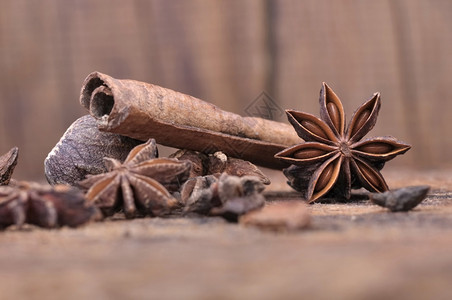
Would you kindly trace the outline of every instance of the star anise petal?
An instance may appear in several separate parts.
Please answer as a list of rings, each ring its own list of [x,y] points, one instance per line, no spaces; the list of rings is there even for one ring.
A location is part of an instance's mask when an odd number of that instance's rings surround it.
[[[55,207],[52,202],[49,202],[44,198],[41,197],[34,191],[29,192],[28,209],[35,212],[35,213],[27,217],[26,222],[32,224],[42,227],[48,228],[52,228],[57,226],[58,222],[58,216],[57,211]]]
[[[128,177],[123,174],[119,175],[121,176],[117,176],[120,180],[120,188],[122,195],[122,201],[123,203],[122,208],[125,216],[129,219],[134,217],[137,210],[135,203],[135,201],[134,192],[133,192],[129,181],[129,177]],[[131,176],[130,179],[132,178]]]
[[[380,97],[380,93],[375,93],[372,98],[367,101],[358,108],[354,113],[347,129],[346,133],[346,137],[351,143],[355,143],[365,136],[374,126],[376,122],[381,105]]]
[[[28,196],[26,192],[17,190],[8,186],[6,186],[0,189],[0,228],[2,228],[14,224],[20,226],[24,224],[26,220],[26,211],[28,211]]]
[[[308,142],[315,141],[327,144],[333,144],[334,141],[337,141],[337,138],[333,132],[327,124],[323,121],[311,114],[306,113],[297,111],[290,110],[286,110],[289,122],[291,123],[295,130],[298,135],[303,139]]]
[[[105,166],[107,170],[107,171],[111,171],[121,166],[122,165],[120,161],[116,159],[107,157],[104,157],[103,160]]]
[[[407,144],[403,143],[392,137],[377,137],[364,140],[354,144],[351,151],[355,155],[373,161],[387,161],[392,159],[398,155],[403,154],[411,148],[411,146]]]
[[[372,166],[363,160],[356,158],[352,160],[352,167],[357,175],[359,180],[366,189],[373,192],[383,192],[389,189],[381,173]]]
[[[335,135],[339,138],[344,135],[345,125],[345,114],[342,103],[339,98],[329,86],[324,82],[323,82],[319,100],[320,106],[320,116],[323,121],[331,128]]]
[[[178,159],[168,158],[158,158],[142,162],[135,166],[130,169],[131,172],[145,176],[153,178],[164,186],[171,191],[178,190],[182,183],[188,179],[189,173],[186,172],[191,168],[191,163],[188,161],[179,161]]]
[[[109,173],[105,174],[101,174],[90,176],[79,184],[82,187],[89,188],[85,195],[86,198],[92,203],[93,203],[98,207],[102,209],[106,208],[110,208],[116,206],[118,190],[120,182],[120,178],[114,173]]]
[[[336,182],[338,178],[341,166],[342,157],[338,154],[324,162],[314,173],[310,181],[309,186],[307,193],[307,198],[309,202],[313,202],[327,193],[333,186]]]
[[[130,182],[135,192],[138,204],[149,214],[159,216],[168,213],[170,209],[176,207],[178,203],[176,199],[171,195],[165,187],[155,180],[151,178],[143,176],[138,175],[130,178]]]
[[[350,162],[351,158],[347,157],[344,157],[342,163],[341,169],[341,173],[339,177],[339,180],[343,187],[344,187],[343,191],[343,195],[346,199],[350,199],[351,195],[352,182],[350,166]]]
[[[275,153],[275,157],[287,162],[300,165],[301,164],[312,163],[325,160],[338,152],[334,147],[324,144],[316,142],[307,142],[305,143],[296,145],[285,149],[276,154]]]
[[[133,148],[129,153],[124,162],[124,164],[126,164],[135,165],[147,160],[158,157],[158,151],[155,140],[154,139],[150,139],[145,143],[141,144]]]

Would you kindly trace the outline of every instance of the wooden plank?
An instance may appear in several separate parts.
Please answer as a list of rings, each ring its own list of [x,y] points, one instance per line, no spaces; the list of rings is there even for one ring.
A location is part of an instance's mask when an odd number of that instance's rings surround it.
[[[452,194],[443,190],[431,192],[427,200],[414,210],[407,213],[391,213],[366,201],[344,204],[315,204],[308,207],[313,215],[310,229],[288,233],[263,232],[256,229],[228,223],[216,218],[165,219],[159,218],[145,218],[130,220],[119,218],[75,229],[45,230],[30,226],[22,230],[11,228],[0,233],[0,289],[4,298],[67,299],[93,298],[124,299],[212,299],[288,299],[296,298],[325,299],[447,299],[451,298],[452,260],[450,249],[452,242]],[[435,176],[452,178],[450,174],[432,174],[416,173],[416,177]],[[410,178],[414,173],[400,173],[401,177]],[[408,179],[403,185],[415,183]]]

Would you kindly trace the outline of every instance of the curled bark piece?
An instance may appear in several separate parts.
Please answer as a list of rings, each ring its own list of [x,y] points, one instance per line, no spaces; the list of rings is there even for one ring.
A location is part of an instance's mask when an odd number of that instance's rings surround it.
[[[213,105],[196,98],[151,84],[130,80],[119,80],[98,72],[93,72],[86,78],[81,91],[80,103],[96,118],[99,130],[116,133],[141,140],[153,138],[160,144],[182,149],[187,149],[210,153],[221,150],[228,155],[250,161],[259,165],[274,168],[281,168],[288,165],[274,158],[274,154],[295,143],[299,140],[293,129],[288,125],[281,123],[254,117],[242,117],[236,114],[224,111]]]
[[[427,194],[430,189],[430,186],[412,186],[382,193],[372,193],[369,195],[371,202],[380,206],[385,207],[394,212],[404,211],[408,211],[414,208],[426,198]]]
[[[18,147],[14,147],[5,154],[0,157],[0,185],[7,185],[10,181],[12,174],[17,163],[18,155],[18,151],[19,153]]]
[[[48,155],[44,162],[45,170],[45,176],[50,184],[64,184],[75,185],[87,175],[93,175],[102,173],[107,171],[102,158],[109,157],[122,161],[126,158],[130,150],[142,142],[134,139],[116,134],[106,132],[102,132],[98,130],[95,119],[88,114],[76,120],[66,131],[57,144]]]

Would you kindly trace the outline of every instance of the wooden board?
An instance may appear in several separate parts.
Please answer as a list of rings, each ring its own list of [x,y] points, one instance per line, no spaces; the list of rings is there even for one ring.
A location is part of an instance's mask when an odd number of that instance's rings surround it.
[[[314,204],[309,207],[312,214],[311,228],[299,232],[285,233],[268,232],[229,223],[217,218],[172,219],[150,218],[127,220],[119,218],[75,229],[45,230],[33,227],[11,228],[0,233],[0,299],[24,298],[31,299],[76,299],[85,298],[108,299],[283,299],[451,299],[450,283],[452,279],[452,193],[444,190],[445,180],[439,183],[425,201],[413,211],[406,213],[392,213],[363,201],[346,204]],[[415,181],[404,179],[414,172],[399,174],[393,183],[401,185],[419,184]],[[450,174],[418,174],[412,178],[452,178]],[[286,195],[295,202],[292,194]]]

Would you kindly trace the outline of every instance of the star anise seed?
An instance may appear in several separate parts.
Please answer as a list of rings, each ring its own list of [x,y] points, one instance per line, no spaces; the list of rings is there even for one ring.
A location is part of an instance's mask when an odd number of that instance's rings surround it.
[[[360,141],[375,125],[380,107],[380,93],[375,93],[372,98],[359,107],[353,115],[347,129],[345,129],[345,113],[340,99],[327,84],[323,83],[320,95],[320,119],[310,114],[292,110],[286,110],[289,121],[297,133],[305,142],[292,146],[276,154],[275,157],[295,165],[285,169],[284,173],[289,179],[289,184],[295,189],[305,193],[307,201],[312,202],[329,193],[342,196],[349,200],[352,188],[358,188],[363,187],[372,192],[383,192],[389,189],[380,171],[385,162],[409,150],[410,146],[391,137],[377,137]]]
[[[81,187],[87,189],[86,198],[96,204],[102,211],[106,215],[111,215],[118,211],[123,210],[127,218],[132,218],[138,213],[143,215],[160,216],[168,213],[178,205],[178,201],[170,194],[170,192],[179,190],[180,186],[187,180],[190,172],[191,163],[186,161],[178,161],[177,159],[165,158],[156,158],[157,154],[157,147],[154,139],[150,139],[146,143],[139,145],[132,149],[123,163],[115,159],[109,158],[104,159],[108,172],[101,174],[89,176],[84,180],[79,183]]]

